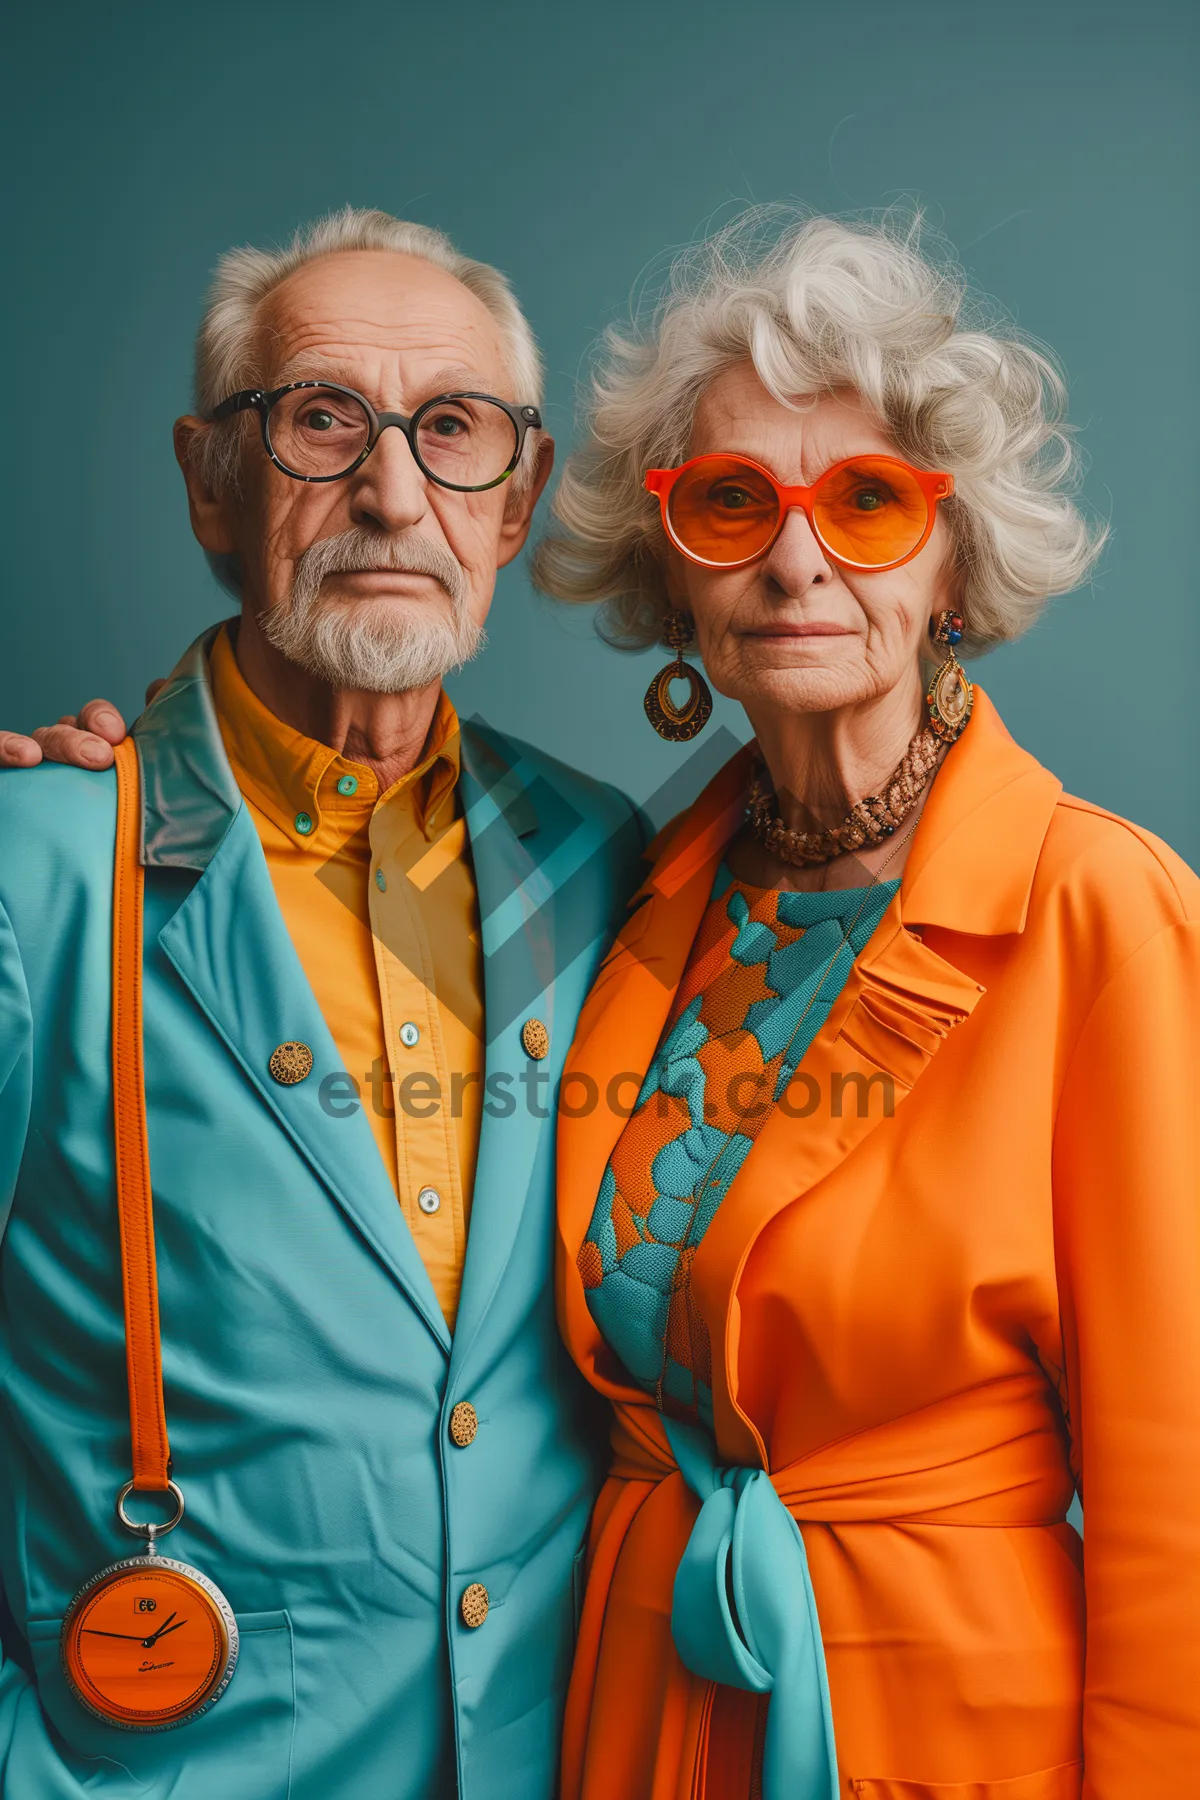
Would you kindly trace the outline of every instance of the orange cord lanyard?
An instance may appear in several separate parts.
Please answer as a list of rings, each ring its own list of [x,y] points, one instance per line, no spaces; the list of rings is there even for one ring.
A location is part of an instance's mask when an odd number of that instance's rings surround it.
[[[163,1391],[160,1331],[142,1041],[143,931],[144,872],[140,859],[140,778],[138,754],[132,737],[116,746],[117,805],[113,893],[112,1052],[116,1182],[122,1264],[127,1365],[132,1447],[132,1487],[138,1491],[168,1491],[171,1466]]]
[[[84,1709],[107,1724],[130,1730],[162,1730],[198,1717],[222,1695],[232,1678],[240,1652],[237,1622],[226,1596],[198,1569],[159,1552],[158,1541],[183,1521],[184,1495],[172,1480],[165,1416],[143,1058],[143,934],[144,878],[140,860],[140,773],[136,745],[127,739],[116,749],[116,811],[112,935],[112,1066],[116,1187],[120,1237],[133,1474],[117,1495],[116,1514],[125,1531],[145,1540],[145,1550],[104,1567],[78,1590],[64,1616],[60,1639],[62,1667],[71,1691]],[[132,1491],[170,1494],[174,1515],[162,1522],[133,1520],[124,1508]]]

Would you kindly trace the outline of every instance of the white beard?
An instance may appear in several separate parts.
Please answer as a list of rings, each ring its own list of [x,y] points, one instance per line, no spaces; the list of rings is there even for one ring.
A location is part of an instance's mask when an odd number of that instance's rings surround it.
[[[259,619],[264,636],[281,654],[335,688],[396,694],[425,687],[473,658],[487,641],[485,631],[468,614],[469,584],[461,565],[441,546],[416,532],[393,535],[353,528],[336,537],[320,540],[298,558],[288,605],[266,610]],[[329,575],[379,569],[431,575],[449,595],[449,612],[426,603],[377,600],[350,602],[322,599],[321,586]]]

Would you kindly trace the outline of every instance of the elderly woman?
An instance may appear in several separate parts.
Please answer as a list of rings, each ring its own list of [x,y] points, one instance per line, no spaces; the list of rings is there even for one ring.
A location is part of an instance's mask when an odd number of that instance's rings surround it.
[[[761,246],[736,229],[681,266],[645,340],[612,339],[591,410],[591,440],[567,469],[537,575],[561,599],[608,602],[610,633],[627,644],[695,645],[710,683],[744,707],[755,737],[650,848],[651,868],[584,1009],[564,1085],[577,1084],[560,1136],[560,1317],[575,1361],[615,1410],[612,1472],[595,1514],[565,1749],[564,1800],[936,1800],[1142,1800],[1192,1791],[1200,1777],[1200,1074],[1200,882],[1161,841],[1077,798],[1014,741],[954,656],[1014,638],[1089,570],[1097,544],[1063,490],[1073,464],[1054,368],[1029,346],[962,325],[960,286],[888,230],[810,219]],[[646,712],[665,737],[692,737],[712,706],[700,674],[678,660],[650,685]],[[1086,1549],[1065,1516],[1077,1491],[1086,1501]],[[581,1092],[627,1102],[586,1108]]]

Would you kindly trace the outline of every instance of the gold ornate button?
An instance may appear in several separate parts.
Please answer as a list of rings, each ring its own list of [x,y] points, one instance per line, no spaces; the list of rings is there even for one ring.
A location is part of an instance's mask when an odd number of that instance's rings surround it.
[[[455,1404],[450,1415],[449,1427],[450,1435],[454,1444],[459,1447],[467,1447],[473,1442],[478,1430],[478,1416],[472,1404],[466,1401]]]
[[[521,1037],[522,1044],[528,1056],[536,1060],[543,1060],[548,1054],[550,1043],[548,1030],[543,1022],[535,1018],[531,1018],[522,1026]]]
[[[464,1623],[469,1629],[477,1629],[486,1619],[489,1608],[489,1597],[486,1587],[480,1583],[472,1583],[463,1593],[460,1604],[461,1615]]]
[[[269,1071],[274,1080],[282,1085],[294,1085],[302,1081],[311,1073],[314,1061],[311,1049],[304,1043],[297,1041],[281,1043],[274,1051],[269,1059]]]

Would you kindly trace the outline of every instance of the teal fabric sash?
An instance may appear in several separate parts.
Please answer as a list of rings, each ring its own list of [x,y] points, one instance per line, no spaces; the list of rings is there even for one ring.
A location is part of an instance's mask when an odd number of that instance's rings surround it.
[[[708,1431],[664,1417],[666,1432],[680,1470],[702,1505],[675,1579],[672,1618],[672,1636],[684,1665],[698,1677],[769,1695],[763,1764],[763,1800],[838,1800],[840,1790],[824,1653],[803,1538],[765,1471],[718,1466]]]

